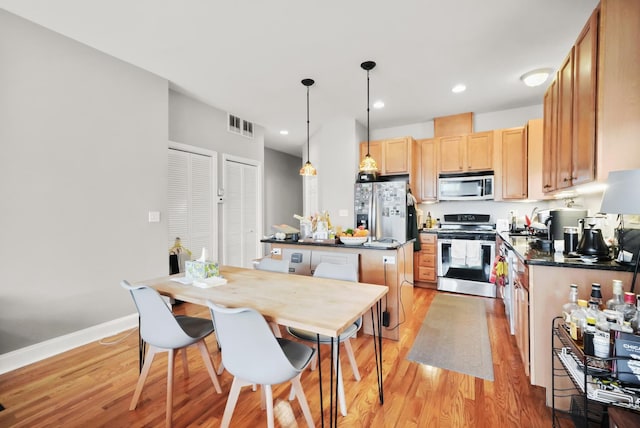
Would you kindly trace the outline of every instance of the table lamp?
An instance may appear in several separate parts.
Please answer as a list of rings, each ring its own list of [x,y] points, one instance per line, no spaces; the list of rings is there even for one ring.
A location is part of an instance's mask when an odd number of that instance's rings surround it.
[[[633,170],[629,170],[613,171],[609,173],[606,183],[607,187],[603,195],[600,212],[613,214],[626,215],[635,215],[640,214],[640,168]],[[635,284],[638,271],[638,264],[640,257],[640,247],[635,256],[635,267],[630,292],[634,291]],[[621,225],[624,223],[622,219]]]

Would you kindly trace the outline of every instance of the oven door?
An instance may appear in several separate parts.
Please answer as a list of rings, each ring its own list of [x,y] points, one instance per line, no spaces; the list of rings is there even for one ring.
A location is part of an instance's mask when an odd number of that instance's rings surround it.
[[[442,239],[438,238],[438,290],[496,298],[496,286],[489,281],[493,262],[495,255],[495,241],[491,241],[472,239]]]

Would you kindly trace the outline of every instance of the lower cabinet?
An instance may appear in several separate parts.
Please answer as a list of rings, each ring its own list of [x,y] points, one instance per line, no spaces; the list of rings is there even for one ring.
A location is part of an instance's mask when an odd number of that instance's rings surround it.
[[[437,251],[437,235],[433,233],[420,233],[419,238],[421,245],[421,250],[414,253],[414,275],[416,283],[415,286],[435,286],[437,279],[437,267],[436,263]],[[426,284],[419,284],[421,283],[428,283]]]

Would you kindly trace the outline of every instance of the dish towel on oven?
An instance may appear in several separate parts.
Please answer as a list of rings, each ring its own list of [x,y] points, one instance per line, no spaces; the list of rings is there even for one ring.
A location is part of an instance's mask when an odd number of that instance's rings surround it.
[[[469,267],[482,267],[482,257],[480,241],[474,240],[467,240],[466,243],[466,265]]]
[[[451,242],[451,265],[460,265],[464,266],[466,264],[467,248],[466,243],[467,241],[459,239],[452,239]]]

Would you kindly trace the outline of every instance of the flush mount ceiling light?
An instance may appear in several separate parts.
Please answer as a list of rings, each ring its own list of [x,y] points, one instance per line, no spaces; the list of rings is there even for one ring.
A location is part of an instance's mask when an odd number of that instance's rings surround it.
[[[466,86],[463,84],[457,84],[450,90],[454,93],[460,93],[465,91],[466,90]]]
[[[367,74],[367,154],[362,160],[359,166],[359,171],[364,173],[375,174],[379,171],[375,159],[371,157],[370,152],[370,117],[369,119],[370,109],[369,107],[370,103],[369,80],[369,73],[376,65],[376,63],[372,61],[366,61],[361,64],[362,69],[366,70]]]
[[[548,78],[551,73],[551,69],[545,68],[541,69],[533,70],[524,74],[520,78],[524,84],[530,87],[535,87],[543,84]]]
[[[379,100],[375,102],[374,102],[373,106],[375,109],[379,109],[384,108],[385,104],[383,101]]]
[[[300,82],[307,87],[307,161],[304,165],[300,170],[300,175],[305,176],[314,176],[318,173],[310,162],[309,157],[310,157],[309,150],[309,139],[310,141],[309,132],[309,87],[316,83],[311,79],[304,79]]]
[[[289,134],[288,130],[281,130],[280,133],[282,135],[287,135]]]

